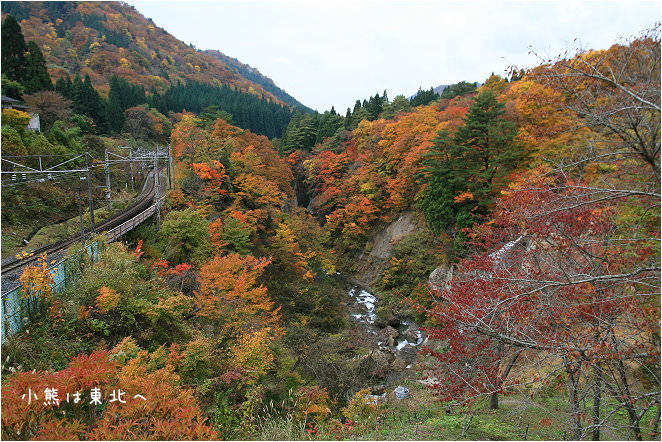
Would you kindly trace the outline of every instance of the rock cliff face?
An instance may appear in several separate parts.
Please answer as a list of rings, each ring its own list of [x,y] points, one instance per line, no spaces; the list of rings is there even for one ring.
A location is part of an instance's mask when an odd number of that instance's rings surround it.
[[[440,290],[445,286],[443,285],[452,279],[454,270],[454,266],[450,264],[443,264],[435,269],[430,275],[428,281],[431,287],[435,290]]]
[[[409,235],[420,233],[427,227],[422,214],[412,211],[402,213],[397,219],[389,224],[382,230],[377,232],[357,258],[350,279],[359,285],[364,286],[372,291],[371,285],[375,285],[382,272],[390,265],[390,261],[394,254],[394,249],[400,241]],[[441,290],[446,283],[454,277],[454,264],[442,264],[430,273],[428,282],[434,290]],[[508,244],[504,249],[513,246]]]
[[[404,237],[413,232],[419,227],[419,219],[416,219],[414,212],[404,212],[398,219],[390,224],[381,232],[375,236],[372,247],[369,253],[370,257],[384,260],[388,260],[392,255],[393,249],[396,243],[403,239]]]
[[[400,217],[374,236],[365,249],[358,257],[354,276],[356,279],[369,286],[374,283],[376,278],[383,272],[392,256],[395,245],[409,234],[422,230],[425,226],[425,222],[421,215],[412,211],[401,213]]]

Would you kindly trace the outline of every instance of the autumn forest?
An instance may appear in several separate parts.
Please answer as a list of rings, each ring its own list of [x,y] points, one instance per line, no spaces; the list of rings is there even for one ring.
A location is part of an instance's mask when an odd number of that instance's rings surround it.
[[[36,247],[65,239],[130,207],[154,180],[166,193],[155,214],[109,244],[99,230],[56,256],[44,255],[15,274],[16,302],[6,295],[11,279],[3,270],[2,387],[2,438],[8,440],[626,440],[660,439],[660,24],[600,50],[579,50],[540,60],[539,66],[468,82],[392,97],[377,84],[375,96],[358,97],[353,108],[316,112],[297,101],[257,70],[217,51],[203,51],[181,42],[127,4],[115,2],[2,2],[2,261],[28,257]],[[65,257],[69,263],[62,286],[50,266]],[[6,317],[9,307],[20,310],[19,327],[9,329]],[[54,167],[48,176],[26,177],[42,167]],[[27,126],[38,113],[40,130]],[[129,156],[134,160],[112,163],[108,159]],[[135,162],[147,151],[154,161]]]

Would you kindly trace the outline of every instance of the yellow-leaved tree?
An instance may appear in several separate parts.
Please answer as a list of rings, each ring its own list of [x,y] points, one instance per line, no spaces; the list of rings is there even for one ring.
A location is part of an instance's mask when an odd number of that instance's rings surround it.
[[[46,253],[39,258],[38,264],[29,266],[24,269],[19,279],[22,287],[22,297],[26,300],[28,316],[32,316],[36,311],[41,309],[51,300],[52,294],[52,289],[54,281],[54,275],[47,269]]]

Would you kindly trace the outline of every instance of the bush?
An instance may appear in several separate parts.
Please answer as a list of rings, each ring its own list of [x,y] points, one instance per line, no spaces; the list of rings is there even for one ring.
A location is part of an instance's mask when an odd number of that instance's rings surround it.
[[[206,218],[193,209],[186,209],[182,211],[174,211],[169,213],[164,220],[159,235],[164,248],[163,257],[174,265],[180,264],[185,262],[190,263],[201,264],[211,253],[208,223]]]
[[[2,144],[1,142],[3,156],[16,155],[23,155],[27,154],[27,150],[24,144],[20,134],[18,130],[10,125],[3,125],[1,130],[2,138]]]
[[[373,402],[369,396],[371,393],[369,389],[365,388],[358,391],[342,411],[344,416],[355,424],[360,430],[364,431],[376,425],[377,419],[381,414],[379,406]]]
[[[15,109],[2,109],[2,125],[8,125],[13,128],[20,133],[24,132],[27,126],[30,121],[30,117],[28,113]]]

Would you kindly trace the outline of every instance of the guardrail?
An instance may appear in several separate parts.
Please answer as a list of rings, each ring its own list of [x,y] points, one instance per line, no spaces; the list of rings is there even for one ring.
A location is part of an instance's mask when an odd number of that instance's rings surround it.
[[[1,301],[2,336],[0,340],[4,343],[6,337],[16,333],[28,320],[24,313],[28,298],[23,296],[20,285],[14,289],[2,294]],[[86,252],[90,260],[95,261],[98,254],[98,241],[85,246],[86,248],[73,256],[67,257],[47,268],[53,275],[53,294],[59,293],[65,290],[68,284],[72,283],[80,274],[80,268]],[[105,233],[106,243],[113,242],[136,227],[154,214],[165,199],[165,195],[155,203],[137,215]],[[29,298],[37,302],[38,294]]]
[[[158,201],[134,217],[128,220],[116,227],[107,231],[106,234],[106,242],[109,243],[115,240],[131,230],[143,222],[148,218],[152,216],[161,205],[165,199],[163,195]]]

